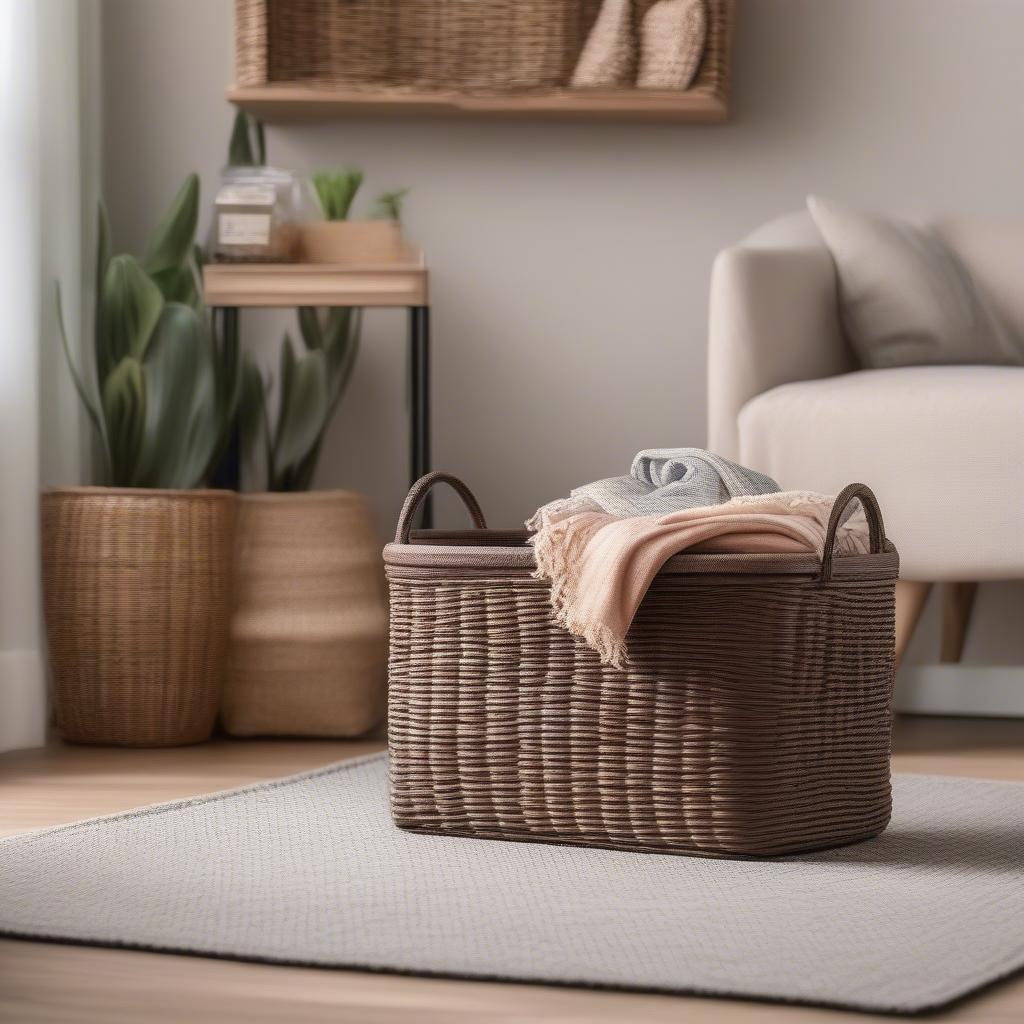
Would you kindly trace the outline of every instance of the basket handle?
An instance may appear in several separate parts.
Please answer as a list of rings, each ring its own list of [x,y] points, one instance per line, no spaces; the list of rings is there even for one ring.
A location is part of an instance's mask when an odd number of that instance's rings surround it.
[[[423,500],[436,483],[446,483],[455,490],[472,516],[475,527],[479,529],[486,529],[486,522],[477,500],[467,485],[460,478],[447,473],[434,471],[425,475],[415,482],[408,493],[400,513],[395,536],[395,544],[409,544],[413,520]]]
[[[878,554],[883,551],[886,543],[883,519],[877,500],[869,487],[861,483],[852,483],[844,488],[837,496],[834,502],[827,527],[821,564],[820,582],[827,583],[831,581],[836,534],[844,512],[852,500],[859,499],[864,509],[869,529],[869,547],[872,554]]]

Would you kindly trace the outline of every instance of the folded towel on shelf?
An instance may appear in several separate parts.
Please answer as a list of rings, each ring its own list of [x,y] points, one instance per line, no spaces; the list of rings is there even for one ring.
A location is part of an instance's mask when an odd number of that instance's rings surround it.
[[[740,553],[805,552],[821,556],[834,497],[805,491],[741,493],[724,501],[692,507],[687,505],[708,482],[704,472],[716,463],[724,463],[730,479],[713,470],[728,495],[730,486],[740,487],[746,473],[749,487],[766,487],[774,481],[695,449],[682,449],[694,474],[658,487],[654,483],[673,460],[663,453],[642,452],[633,465],[651,473],[647,489],[634,492],[622,477],[577,488],[570,497],[544,505],[526,525],[532,530],[537,567],[535,575],[550,582],[552,603],[558,622],[593,648],[604,663],[623,668],[627,661],[626,634],[646,591],[666,559],[685,550]],[[865,553],[869,550],[867,525],[861,510],[839,527],[836,548],[838,554]],[[646,509],[661,501],[655,494],[689,480],[694,482],[662,497],[679,502],[672,511],[623,515],[631,493],[636,493],[636,508]]]

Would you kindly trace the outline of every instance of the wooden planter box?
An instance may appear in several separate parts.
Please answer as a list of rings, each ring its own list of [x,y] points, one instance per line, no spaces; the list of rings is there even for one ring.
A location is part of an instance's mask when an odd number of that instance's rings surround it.
[[[300,248],[302,261],[315,264],[352,264],[388,266],[408,262],[415,258],[415,251],[403,237],[399,223],[391,220],[356,220],[352,221],[315,221],[302,224],[300,228]]]

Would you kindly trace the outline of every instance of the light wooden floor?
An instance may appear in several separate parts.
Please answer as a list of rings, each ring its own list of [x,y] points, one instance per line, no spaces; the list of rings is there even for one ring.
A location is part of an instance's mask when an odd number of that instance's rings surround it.
[[[410,978],[351,972],[297,969],[131,952],[0,940],[0,1022],[103,1022],[109,1024],[184,1021],[253,1022],[369,1022],[416,1021],[422,1024],[516,1021],[567,1022],[685,1022],[689,1024],[834,1024],[871,1021],[864,1015],[743,1002]],[[380,743],[220,741],[198,747],[165,751],[124,751],[64,746],[0,755],[0,835],[235,786],[310,768],[379,748]],[[896,770],[1024,780],[1024,721],[929,719],[902,720],[896,731]],[[928,1020],[1004,1024],[1024,1022],[1024,978],[1017,977]]]

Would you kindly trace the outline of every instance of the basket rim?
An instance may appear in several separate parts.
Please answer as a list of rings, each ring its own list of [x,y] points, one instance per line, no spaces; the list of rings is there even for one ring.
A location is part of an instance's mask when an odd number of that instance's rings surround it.
[[[384,564],[390,568],[440,573],[453,570],[533,572],[537,569],[533,549],[525,543],[526,531],[474,530],[470,531],[418,531],[419,543],[388,543],[383,550]],[[661,568],[660,573],[688,575],[710,575],[821,576],[823,562],[814,553],[743,553],[685,552],[671,557]],[[837,557],[833,563],[833,576],[838,579],[897,578],[900,561],[896,548],[889,540],[880,554],[860,554]],[[525,538],[518,543],[499,543],[505,539]],[[466,543],[476,538],[477,543]]]
[[[367,495],[354,490],[341,488],[315,491],[274,491],[238,492],[239,501],[246,504],[296,505],[301,504],[321,504],[343,500],[368,504]]]
[[[113,497],[166,498],[170,497],[182,499],[234,499],[238,497],[237,491],[225,489],[187,489],[108,487],[91,485],[89,486],[60,486],[46,487],[41,490],[41,497],[79,496],[84,497]]]

